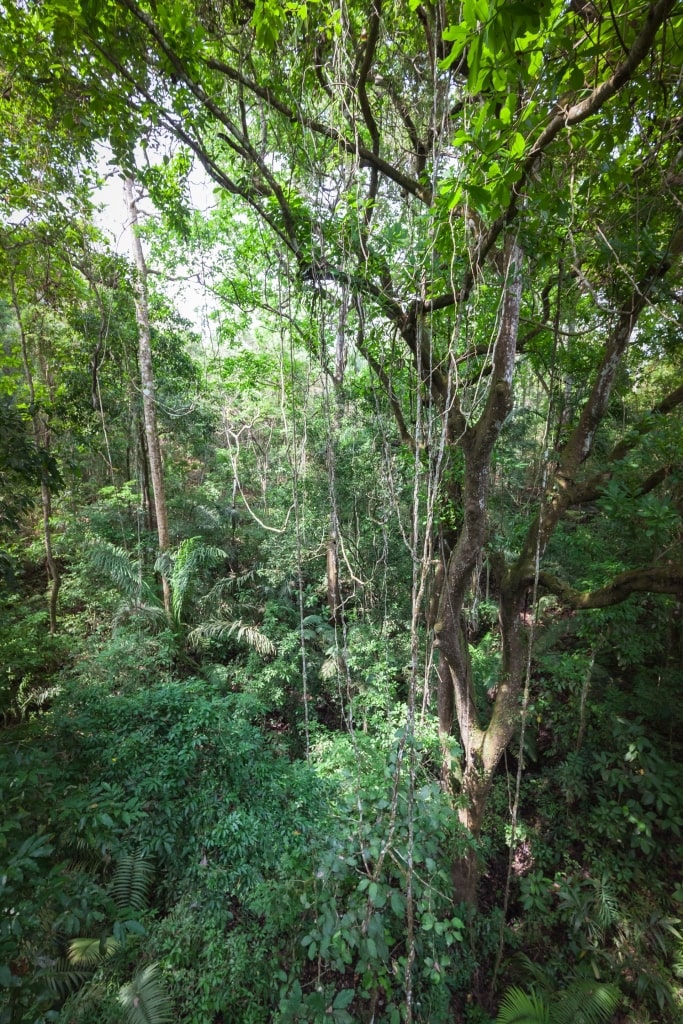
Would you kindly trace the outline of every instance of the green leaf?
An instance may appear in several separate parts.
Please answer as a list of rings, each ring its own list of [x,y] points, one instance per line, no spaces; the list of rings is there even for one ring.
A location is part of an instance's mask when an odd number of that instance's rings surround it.
[[[512,158],[516,159],[522,156],[526,147],[524,136],[520,133],[516,132],[510,144],[509,151]]]
[[[456,25],[450,26],[444,31],[443,36],[444,40],[453,43],[450,52],[440,63],[440,67],[446,71],[462,54],[467,43],[470,34],[466,23],[460,23]]]
[[[490,207],[492,197],[489,189],[476,185],[467,182],[464,187],[475,208],[482,213],[487,213]]]
[[[405,912],[406,908],[406,902],[405,898],[401,892],[395,890],[391,892],[390,901],[391,908],[398,916],[402,916]]]
[[[336,996],[332,1005],[334,1010],[339,1010],[346,1009],[352,1002],[355,996],[355,990],[350,988],[341,990]]]

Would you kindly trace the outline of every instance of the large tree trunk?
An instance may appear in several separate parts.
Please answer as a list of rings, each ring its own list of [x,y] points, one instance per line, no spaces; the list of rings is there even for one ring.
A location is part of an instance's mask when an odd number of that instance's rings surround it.
[[[520,602],[512,595],[501,599],[500,621],[503,649],[501,672],[491,716],[486,727],[482,724],[475,702],[465,633],[460,623],[450,622],[442,632],[439,642],[441,656],[439,668],[439,727],[444,741],[450,738],[455,710],[463,755],[463,764],[448,772],[448,783],[454,797],[458,798],[458,817],[475,841],[479,838],[484,820],[488,797],[496,769],[519,724],[519,699],[523,688],[525,668],[526,634],[522,619]],[[479,866],[476,849],[473,845],[463,857],[458,858],[452,866],[455,898],[476,907]]]
[[[459,416],[453,418],[453,443],[460,443],[465,463],[462,491],[463,523],[456,543],[444,567],[439,600],[439,616],[434,628],[440,654],[439,675],[439,729],[444,742],[450,737],[456,718],[463,750],[463,764],[460,776],[449,770],[449,783],[466,798],[458,812],[461,820],[476,840],[480,832],[493,774],[513,733],[517,698],[521,681],[520,631],[511,605],[504,613],[501,608],[501,626],[504,636],[503,672],[490,722],[484,728],[477,710],[463,619],[464,604],[475,568],[480,563],[487,535],[487,511],[490,459],[504,422],[512,407],[512,378],[517,340],[521,294],[521,250],[512,239],[506,245],[507,282],[494,351],[492,377],[485,408],[476,424],[467,423]],[[473,849],[452,867],[457,898],[475,905],[478,873],[477,852]]]
[[[169,533],[161,448],[157,429],[154,380],[151,347],[151,337],[147,288],[147,269],[138,232],[138,212],[131,178],[127,176],[124,180],[124,190],[128,210],[132,249],[137,269],[137,277],[135,287],[135,302],[139,344],[139,363],[141,379],[146,441],[154,501],[159,551],[163,553],[169,549]],[[171,594],[167,576],[162,574],[163,601],[167,615],[171,615]]]
[[[539,582],[561,594],[572,607],[596,607],[622,599],[635,589],[660,589],[675,593],[679,584],[675,571],[669,579],[661,571],[644,579],[645,570],[625,574],[593,594],[579,594],[540,571],[541,561],[555,529],[569,508],[597,494],[595,478],[579,483],[580,469],[592,451],[596,432],[606,412],[617,372],[649,293],[683,251],[683,232],[675,232],[664,257],[652,265],[624,303],[605,342],[602,361],[576,424],[558,458],[558,464],[543,490],[537,516],[532,520],[516,561],[506,565],[503,555],[489,557],[497,584],[502,655],[500,674],[491,715],[486,726],[480,720],[473,689],[462,620],[464,602],[470,578],[485,545],[489,459],[512,400],[506,388],[511,379],[519,315],[518,249],[513,245],[508,257],[508,280],[494,353],[492,377],[484,411],[475,426],[456,424],[464,457],[463,524],[458,541],[444,569],[439,606],[439,621],[434,627],[441,654],[439,708],[441,734],[448,738],[456,717],[463,749],[463,766],[459,789],[466,799],[459,811],[460,819],[475,839],[479,836],[494,772],[521,722],[520,702],[528,665],[528,638],[524,612],[526,593]],[[478,868],[474,850],[453,867],[457,898],[476,904]],[[623,458],[629,445],[615,448],[611,459]],[[678,401],[678,390],[669,399]]]

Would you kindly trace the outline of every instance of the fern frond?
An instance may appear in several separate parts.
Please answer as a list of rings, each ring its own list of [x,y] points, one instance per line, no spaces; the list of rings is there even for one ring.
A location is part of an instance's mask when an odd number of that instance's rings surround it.
[[[118,861],[112,881],[112,892],[117,906],[121,909],[141,910],[147,906],[150,888],[154,873],[153,866],[150,861],[135,855],[128,855],[123,857]]]
[[[172,1024],[174,1013],[170,998],[158,976],[159,972],[157,964],[151,964],[135,975],[131,982],[123,986],[119,992],[118,999],[124,1011],[127,1024]]]
[[[516,987],[511,987],[506,992],[501,1003],[495,1024],[551,1024],[550,1007],[542,998],[534,993],[530,994]]]
[[[108,957],[114,954],[120,947],[120,944],[112,935],[103,938],[81,937],[75,938],[70,941],[68,949],[68,962],[74,965],[87,966],[95,966]]]

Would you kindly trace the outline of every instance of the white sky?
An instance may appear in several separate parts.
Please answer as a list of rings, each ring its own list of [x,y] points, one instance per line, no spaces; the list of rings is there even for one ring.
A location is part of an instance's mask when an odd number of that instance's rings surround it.
[[[97,169],[105,184],[94,195],[95,203],[102,207],[95,215],[95,223],[110,239],[113,251],[131,257],[131,241],[122,178],[118,170],[110,163],[111,153],[102,146]],[[174,280],[168,284],[168,291],[178,311],[204,333],[206,329],[207,316],[214,306],[211,298],[195,279],[186,282]],[[214,186],[201,167],[195,163],[188,182],[192,208],[205,213],[216,205]],[[141,221],[147,216],[156,216],[152,202],[143,196],[138,204]],[[162,152],[147,151],[147,158],[162,160]],[[182,268],[177,275],[182,276]]]

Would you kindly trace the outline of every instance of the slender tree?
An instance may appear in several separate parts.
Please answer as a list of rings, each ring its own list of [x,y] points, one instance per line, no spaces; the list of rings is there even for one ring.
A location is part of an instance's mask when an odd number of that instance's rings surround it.
[[[169,550],[168,512],[166,503],[162,455],[156,417],[155,385],[152,361],[151,334],[147,288],[147,268],[138,231],[138,209],[135,197],[133,179],[127,175],[124,180],[124,190],[128,214],[131,242],[137,273],[135,284],[135,303],[139,342],[138,353],[143,403],[146,445],[154,500],[155,518],[159,549],[161,555]],[[172,610],[171,595],[167,574],[161,574],[165,612],[170,615]]]

